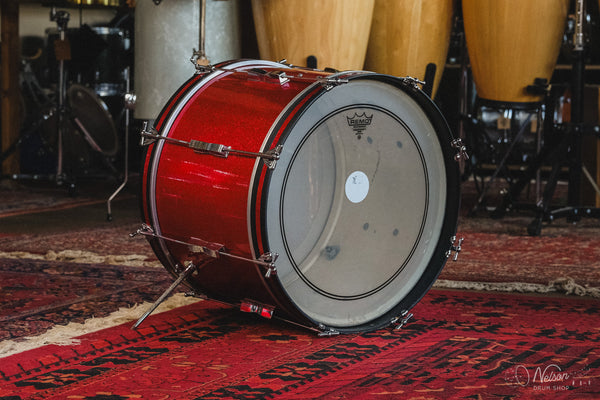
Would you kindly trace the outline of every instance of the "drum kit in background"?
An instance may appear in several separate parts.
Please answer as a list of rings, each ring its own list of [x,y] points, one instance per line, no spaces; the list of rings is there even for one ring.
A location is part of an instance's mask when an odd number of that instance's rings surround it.
[[[535,217],[526,229],[532,237],[541,234],[542,222],[562,217],[577,221],[582,217],[600,217],[599,209],[581,204],[581,184],[586,181],[600,197],[597,181],[582,162],[581,145],[583,136],[596,137],[592,142],[597,148],[598,122],[584,123],[583,114],[584,106],[583,102],[586,48],[590,41],[586,27],[590,23],[588,11],[593,8],[597,19],[598,10],[595,3],[586,8],[586,2],[582,0],[477,1],[462,0],[462,14],[470,69],[476,92],[475,101],[464,114],[469,116],[470,146],[473,150],[473,175],[477,182],[478,169],[490,161],[494,169],[487,181],[483,178],[479,199],[472,212],[478,211],[486,203],[486,197],[496,178],[502,176],[508,184],[500,203],[493,211],[492,216],[500,219],[508,209],[524,208],[535,211]],[[554,82],[553,77],[560,52],[567,47],[572,63],[568,82]],[[568,204],[553,209],[552,201],[559,179],[565,179],[568,184]],[[535,182],[535,202],[519,203],[520,193]],[[463,100],[469,96],[465,88]],[[574,16],[568,17],[570,9]],[[510,165],[517,167],[511,171]]]
[[[83,178],[119,174],[114,164],[122,145],[121,129],[129,124],[126,115],[125,98],[130,86],[130,36],[127,29],[116,26],[94,26],[82,25],[76,28],[69,28],[70,13],[51,7],[50,20],[56,22],[57,27],[46,30],[45,44],[39,47],[35,57],[24,57],[24,73],[22,77],[23,95],[28,111],[33,110],[26,118],[25,127],[21,135],[21,174],[16,178],[33,179],[52,179],[61,184],[68,184],[69,190],[75,190],[76,180]],[[37,64],[37,74],[32,73],[33,64]]]

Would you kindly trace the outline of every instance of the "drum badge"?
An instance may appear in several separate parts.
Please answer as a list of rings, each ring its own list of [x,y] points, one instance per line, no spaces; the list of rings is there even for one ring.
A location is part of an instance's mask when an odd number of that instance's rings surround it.
[[[356,135],[359,140],[366,129],[366,127],[370,125],[372,121],[373,115],[367,116],[365,111],[359,115],[355,111],[354,116],[350,117],[346,116],[348,125],[352,128]]]

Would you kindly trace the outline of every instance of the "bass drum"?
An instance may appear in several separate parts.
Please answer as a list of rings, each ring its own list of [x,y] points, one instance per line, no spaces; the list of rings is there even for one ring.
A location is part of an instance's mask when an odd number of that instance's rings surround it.
[[[198,269],[184,281],[193,289],[213,299],[241,305],[243,309],[277,317],[317,330],[345,333],[367,331],[386,326],[413,307],[432,285],[446,261],[456,230],[459,200],[459,173],[447,124],[436,106],[411,80],[367,72],[328,73],[265,61],[246,60],[223,63],[211,72],[194,76],[176,92],[156,120],[155,133],[142,133],[154,138],[148,149],[143,176],[143,213],[148,237],[156,254],[167,270],[177,277],[191,261]]]

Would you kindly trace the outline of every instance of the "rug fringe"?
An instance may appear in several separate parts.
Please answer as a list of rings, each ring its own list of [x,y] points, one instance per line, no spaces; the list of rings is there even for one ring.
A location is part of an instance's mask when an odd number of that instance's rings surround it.
[[[123,307],[107,316],[102,318],[91,318],[84,321],[84,323],[70,323],[66,325],[57,325],[40,335],[32,337],[27,337],[17,340],[8,340],[0,342],[0,358],[5,357],[46,345],[55,345],[64,346],[75,345],[81,342],[76,337],[101,330],[110,327],[137,320],[153,303],[145,302],[133,306],[129,308]],[[186,296],[182,293],[176,293],[161,303],[155,312],[156,314],[197,302],[202,300],[198,298]]]
[[[517,282],[472,282],[468,281],[438,280],[433,284],[435,288],[459,289],[468,290],[531,293],[555,293],[580,296],[600,297],[600,288],[594,287],[584,286],[577,284],[573,278],[567,277],[562,277],[552,281],[546,285],[541,284]]]
[[[27,259],[50,261],[56,261],[91,264],[102,264],[132,266],[162,267],[162,264],[156,260],[148,260],[148,256],[144,255],[131,254],[127,255],[102,255],[92,252],[81,250],[65,250],[57,252],[50,250],[44,254],[40,254],[18,251],[8,252],[0,251],[0,258]]]

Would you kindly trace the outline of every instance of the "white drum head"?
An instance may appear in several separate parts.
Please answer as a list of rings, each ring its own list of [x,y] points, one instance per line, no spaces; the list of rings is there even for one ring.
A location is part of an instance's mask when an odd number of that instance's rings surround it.
[[[333,88],[311,102],[287,129],[281,157],[271,175],[267,197],[266,236],[270,250],[278,253],[277,275],[284,290],[298,309],[315,322],[335,327],[349,327],[369,323],[392,309],[414,288],[429,264],[438,243],[445,215],[447,182],[444,155],[434,127],[424,111],[404,90],[382,81],[367,79],[352,79],[349,83]]]

